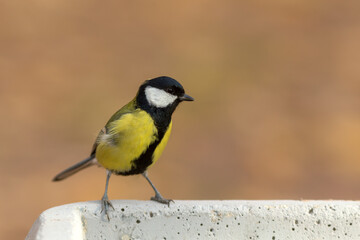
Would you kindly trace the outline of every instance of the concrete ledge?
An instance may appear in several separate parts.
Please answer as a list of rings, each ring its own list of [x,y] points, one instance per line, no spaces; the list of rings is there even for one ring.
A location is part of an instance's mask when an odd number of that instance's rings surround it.
[[[123,240],[130,239],[247,239],[251,240],[262,239],[271,240],[300,239],[360,239],[360,201],[213,201],[183,201],[177,200],[170,207],[151,201],[117,200],[112,200],[115,210],[110,213],[110,223],[100,212],[100,201],[77,203],[55,207],[44,211],[33,225],[26,239],[30,240],[97,239],[119,239]]]

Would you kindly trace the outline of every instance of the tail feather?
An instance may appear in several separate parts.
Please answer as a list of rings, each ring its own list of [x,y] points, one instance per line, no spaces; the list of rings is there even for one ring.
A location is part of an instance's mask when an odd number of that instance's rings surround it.
[[[59,181],[64,179],[78,172],[79,171],[95,164],[95,157],[96,156],[92,155],[91,156],[80,162],[68,168],[56,175],[53,179],[53,181]]]

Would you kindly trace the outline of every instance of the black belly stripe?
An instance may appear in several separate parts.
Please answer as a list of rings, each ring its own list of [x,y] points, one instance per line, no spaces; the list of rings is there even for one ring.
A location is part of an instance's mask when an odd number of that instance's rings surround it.
[[[124,172],[114,171],[113,173],[126,176],[129,175],[140,174],[146,171],[146,170],[153,162],[153,154],[159,144],[162,140],[166,132],[171,121],[171,115],[175,108],[177,104],[173,106],[170,106],[166,108],[157,108],[151,107],[146,104],[141,107],[141,109],[147,112],[152,118],[157,129],[158,133],[157,139],[153,143],[149,145],[148,149],[144,152],[136,159],[132,161],[133,164],[131,170]],[[138,95],[137,101],[139,102],[145,101],[145,96],[140,97],[140,99]]]
[[[161,131],[158,136],[156,141],[149,145],[148,149],[144,152],[136,159],[132,162],[132,168],[128,171],[124,172],[114,171],[115,174],[120,175],[126,176],[129,175],[140,174],[146,171],[146,170],[153,162],[153,154],[159,144],[163,138],[165,134],[166,131]]]

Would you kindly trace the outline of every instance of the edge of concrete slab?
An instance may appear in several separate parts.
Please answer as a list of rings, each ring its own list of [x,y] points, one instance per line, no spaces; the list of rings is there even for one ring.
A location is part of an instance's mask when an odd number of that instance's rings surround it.
[[[110,212],[110,222],[101,212],[100,201],[82,202],[55,207],[44,211],[34,223],[26,239],[30,240],[61,239],[205,239],[265,239],[270,240],[283,239],[360,239],[360,201],[305,201],[283,200],[255,201],[238,200],[190,201],[177,200],[169,206],[150,201],[122,200],[112,200],[115,209]]]

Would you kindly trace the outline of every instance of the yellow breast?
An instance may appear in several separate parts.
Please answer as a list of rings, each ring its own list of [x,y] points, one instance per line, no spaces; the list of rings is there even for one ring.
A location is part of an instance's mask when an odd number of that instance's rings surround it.
[[[118,119],[109,124],[107,133],[99,137],[96,152],[96,158],[101,165],[107,169],[122,172],[128,171],[132,168],[133,160],[137,159],[149,146],[152,143],[157,140],[157,130],[150,115],[144,111],[138,109],[131,113],[125,114]],[[156,150],[154,154],[158,158],[165,146],[163,146],[161,150]]]

